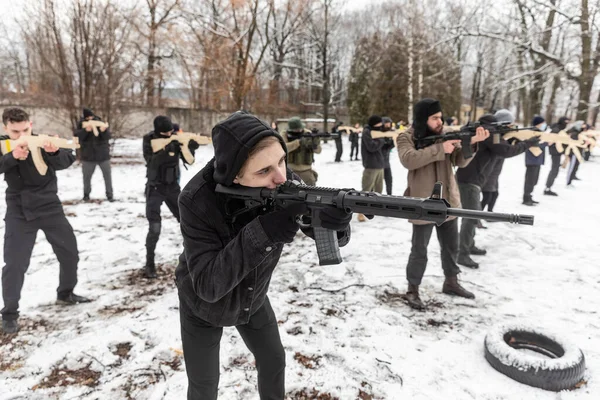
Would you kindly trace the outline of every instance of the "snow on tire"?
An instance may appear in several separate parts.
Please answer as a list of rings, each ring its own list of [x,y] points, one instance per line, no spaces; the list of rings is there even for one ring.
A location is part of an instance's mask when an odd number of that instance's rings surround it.
[[[576,346],[546,333],[540,333],[532,328],[519,325],[506,325],[498,328],[488,334],[485,339],[485,357],[494,369],[517,381],[531,386],[553,391],[559,391],[573,387],[582,379],[585,371],[585,359],[581,350]],[[542,358],[519,351],[521,349],[531,350],[546,357]]]

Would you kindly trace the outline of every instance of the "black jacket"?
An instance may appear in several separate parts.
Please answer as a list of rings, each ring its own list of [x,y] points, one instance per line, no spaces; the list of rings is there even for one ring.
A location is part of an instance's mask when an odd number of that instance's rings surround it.
[[[215,326],[234,326],[248,323],[250,318],[264,303],[272,275],[281,255],[283,244],[271,242],[257,217],[270,211],[259,207],[248,211],[238,216],[233,220],[228,216],[243,208],[243,202],[233,200],[215,192],[216,184],[214,177],[214,160],[211,160],[184,188],[179,198],[179,207],[181,215],[181,228],[185,249],[179,259],[179,264],[175,272],[180,301],[184,301],[193,311],[196,316]],[[349,238],[349,230],[341,235],[338,233],[340,247],[345,245]],[[288,169],[288,179],[295,177]],[[311,237],[310,230],[303,231]]]
[[[566,129],[566,123],[563,122],[561,117],[558,123],[552,125],[550,133],[557,133],[561,131]],[[557,156],[562,154],[556,148],[555,144],[549,144],[548,148],[549,150],[550,155]]]
[[[161,150],[155,153],[152,151],[151,140],[156,139],[166,139],[167,137],[153,131],[143,136],[143,153],[147,169],[147,184],[150,186],[161,186],[178,185],[180,173],[179,161],[180,157],[184,161],[179,142],[172,142],[168,145],[170,150]],[[198,146],[195,142],[190,141],[190,150],[193,155]]]
[[[79,143],[81,147],[80,152],[81,160],[86,161],[102,162],[110,159],[110,150],[109,141],[111,137],[110,131],[108,128],[103,132],[98,129],[98,136],[96,137],[93,132],[89,132],[82,128],[83,118],[78,123],[78,125],[75,134],[79,139]],[[100,121],[101,119],[95,116],[93,120]]]
[[[372,128],[368,125],[365,125],[362,132],[361,145],[361,154],[363,167],[366,169],[383,169],[385,165],[384,157],[382,149],[385,143],[384,139],[372,139],[371,132]]]
[[[484,141],[479,143],[478,150],[473,159],[466,167],[458,169],[456,173],[457,182],[464,184],[474,184],[482,188],[492,173],[495,165],[500,164],[497,160],[516,156],[526,151],[530,146],[524,142],[517,142],[514,146],[503,140],[499,143],[493,144],[493,134]]]
[[[0,173],[4,173],[4,178],[7,183],[6,196],[7,208],[6,212],[8,216],[25,219],[29,221],[39,218],[63,213],[62,205],[57,195],[57,180],[55,171],[68,168],[75,160],[73,152],[66,149],[60,149],[55,153],[47,153],[42,149],[42,156],[48,167],[46,175],[40,175],[35,167],[31,153],[26,160],[20,161],[15,159],[11,153],[0,156]],[[9,136],[1,136],[0,140],[7,140]]]
[[[385,139],[384,140],[384,144],[382,147],[382,152],[384,160],[384,168],[390,168],[390,153],[391,151],[395,146],[394,140],[391,138],[387,138]]]

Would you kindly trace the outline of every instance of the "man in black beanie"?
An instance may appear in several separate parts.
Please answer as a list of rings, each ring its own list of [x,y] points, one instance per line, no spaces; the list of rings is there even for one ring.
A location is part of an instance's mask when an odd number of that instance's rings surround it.
[[[562,154],[557,149],[555,144],[551,144],[548,146],[551,159],[551,169],[549,173],[547,178],[546,187],[544,191],[544,195],[557,196],[559,195],[556,192],[552,191],[552,187],[556,178],[558,175],[561,164],[561,160]],[[565,116],[559,118],[557,123],[551,126],[551,133],[557,134],[562,131],[565,131],[567,126],[570,122],[569,118]]]
[[[403,195],[414,197],[430,197],[435,183],[441,181],[444,188],[444,198],[455,208],[461,208],[460,196],[452,167],[465,167],[473,158],[465,159],[458,140],[436,142],[426,147],[417,149],[414,144],[419,139],[428,136],[443,134],[443,122],[440,102],[433,99],[423,99],[416,104],[413,111],[413,125],[404,133],[397,136],[397,145],[400,161],[404,167],[408,169],[408,187]],[[419,287],[427,265],[427,248],[434,226],[430,221],[410,220],[413,225],[412,247],[407,266],[408,291],[406,298],[411,308],[424,309],[425,307],[419,296]],[[445,279],[443,286],[443,293],[468,298],[474,298],[473,294],[465,289],[458,283],[457,275],[461,272],[456,262],[458,251],[458,223],[456,218],[450,216],[444,223],[436,227]],[[471,138],[472,151],[477,152],[476,144],[489,137],[489,131],[479,127],[475,136]]]
[[[364,169],[362,179],[362,191],[373,191],[382,194],[385,162],[382,149],[385,143],[385,139],[372,139],[371,131],[382,131],[383,127],[383,121],[382,117],[373,114],[368,120],[368,124],[363,127],[361,142],[361,156]],[[362,214],[358,214],[358,221],[365,222],[367,218]]]
[[[102,172],[105,183],[105,193],[108,201],[114,201],[111,172],[110,157],[110,149],[109,142],[111,135],[109,128],[102,127],[98,128],[98,136],[94,135],[92,127],[83,128],[82,124],[86,121],[102,121],[90,108],[83,108],[83,116],[78,123],[75,135],[78,137],[81,148],[80,155],[82,165],[83,183],[83,201],[90,201],[91,183],[91,179],[97,165]]]
[[[261,399],[285,399],[285,352],[280,339],[277,320],[267,295],[270,281],[281,255],[284,244],[292,242],[299,228],[297,217],[306,213],[305,204],[289,205],[283,208],[269,206],[248,208],[244,202],[216,192],[216,185],[276,188],[288,179],[301,179],[286,167],[287,149],[282,137],[265,123],[251,114],[239,111],[217,124],[211,132],[216,156],[188,182],[179,199],[184,250],[175,273],[180,303],[181,332],[188,385],[187,400],[217,400],[220,369],[219,361],[220,343],[223,327],[234,326],[255,358],[258,375],[258,393]],[[348,244],[351,215],[340,209],[326,209],[319,214],[324,228],[337,231],[340,245]],[[305,233],[310,235],[310,228],[301,228]]]
[[[179,159],[186,163],[181,151],[181,144],[176,140],[171,141],[161,151],[153,152],[151,140],[168,138],[175,134],[173,124],[167,116],[157,116],[154,120],[154,130],[143,137],[143,154],[146,162],[147,172],[147,182],[145,191],[146,199],[146,217],[149,223],[149,230],[146,240],[146,262],[144,270],[146,277],[153,279],[157,277],[155,263],[155,249],[161,232],[161,221],[160,208],[164,201],[179,223],[179,211],[177,203],[180,192],[179,180],[180,174]],[[199,146],[195,141],[189,141],[189,148],[192,155]]]

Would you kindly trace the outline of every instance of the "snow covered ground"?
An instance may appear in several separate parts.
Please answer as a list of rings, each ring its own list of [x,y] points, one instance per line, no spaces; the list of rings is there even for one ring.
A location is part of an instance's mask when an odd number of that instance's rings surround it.
[[[273,277],[270,293],[287,356],[286,387],[289,399],[335,399],[600,399],[600,255],[598,227],[600,212],[596,197],[600,158],[597,150],[595,158],[581,166],[575,189],[565,189],[565,173],[562,169],[555,187],[560,197],[541,196],[549,165],[544,166],[534,196],[541,203],[534,208],[521,205],[525,169],[523,156],[506,161],[500,184],[500,195],[495,211],[535,214],[534,227],[495,223],[477,232],[477,245],[488,250],[488,256],[475,258],[482,264],[479,270],[464,269],[460,277],[465,286],[476,293],[476,300],[455,299],[441,293],[443,277],[435,235],[429,245],[429,264],[422,287],[422,297],[429,307],[425,312],[413,311],[401,297],[406,288],[405,268],[410,249],[411,225],[404,220],[377,218],[362,224],[353,219],[351,244],[341,250],[345,262],[336,266],[319,267],[313,242],[301,235],[285,250]],[[59,194],[77,237],[80,254],[78,293],[95,298],[93,303],[67,308],[54,305],[59,265],[43,234],[39,234],[21,296],[21,332],[13,337],[0,334],[0,399],[184,399],[187,382],[181,351],[177,293],[171,276],[182,248],[178,226],[163,205],[163,229],[156,253],[161,275],[157,282],[147,282],[139,272],[145,260],[144,244],[147,228],[144,197],[145,170],[141,156],[141,139],[117,141],[113,168],[116,202],[106,203],[100,170],[94,175],[92,197],[100,201],[81,204],[82,181],[80,164],[59,173]],[[484,336],[496,324],[513,322],[545,327],[581,347],[587,359],[586,384],[577,390],[553,393],[523,385],[497,372],[484,360]],[[228,328],[221,342],[221,399],[257,399],[254,361],[234,328]],[[349,145],[346,141],[342,163],[333,163],[335,149],[333,143],[326,144],[316,163],[320,186],[360,188],[362,163],[349,160]],[[401,195],[406,185],[406,173],[394,152],[391,157],[394,176],[394,194]],[[197,164],[183,173],[183,185],[213,156],[210,145],[197,151]],[[4,214],[5,202],[0,202],[0,212]]]

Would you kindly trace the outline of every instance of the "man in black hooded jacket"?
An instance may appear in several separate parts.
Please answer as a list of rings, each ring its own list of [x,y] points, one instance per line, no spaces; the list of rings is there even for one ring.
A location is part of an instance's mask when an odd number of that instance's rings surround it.
[[[558,151],[555,144],[551,144],[548,146],[551,159],[551,169],[549,173],[547,178],[546,187],[544,191],[544,195],[559,196],[555,192],[551,190],[555,180],[558,175],[561,162],[561,158],[562,154]],[[567,117],[564,116],[559,119],[558,123],[551,125],[551,133],[557,133],[566,130],[567,125],[571,120]]]
[[[83,108],[83,116],[78,124],[74,135],[78,137],[81,148],[80,156],[82,163],[84,193],[83,200],[89,202],[91,189],[91,179],[95,170],[96,166],[99,166],[104,178],[105,184],[105,193],[108,201],[114,201],[111,173],[109,141],[111,137],[110,129],[102,127],[98,128],[98,136],[94,135],[92,127],[83,128],[82,124],[86,121],[102,121],[99,117],[95,115],[91,109]]]
[[[164,201],[176,219],[180,220],[179,211],[177,203],[180,192],[179,179],[180,175],[179,160],[186,162],[181,151],[181,144],[176,140],[172,141],[162,150],[153,153],[152,144],[152,139],[166,139],[176,134],[171,120],[165,116],[157,116],[154,120],[154,130],[143,137],[143,154],[146,161],[147,170],[146,199],[146,217],[149,223],[149,230],[146,240],[146,262],[144,270],[146,277],[153,279],[157,277],[155,265],[155,250],[161,231],[161,217],[160,210]],[[195,141],[189,141],[189,151],[193,154],[199,146]]]
[[[482,210],[480,197],[482,189],[491,172],[496,160],[513,157],[523,153],[529,148],[538,144],[540,139],[534,138],[511,145],[501,138],[499,143],[494,143],[494,138],[491,134],[487,139],[479,143],[479,147],[471,162],[464,167],[458,168],[456,175],[460,193],[461,202],[463,209]],[[476,230],[477,220],[466,219],[462,218],[460,233],[460,244],[457,263],[470,268],[478,268],[479,264],[472,259],[469,255],[485,255],[487,250],[476,248],[474,240]],[[487,114],[478,119],[480,123],[487,128],[497,121],[495,115]]]
[[[255,357],[258,374],[258,391],[261,399],[284,399],[285,355],[279,334],[277,321],[267,295],[271,276],[280,258],[284,244],[292,242],[299,228],[297,217],[307,211],[303,204],[274,209],[267,207],[246,208],[244,202],[215,192],[216,185],[275,188],[289,179],[300,179],[286,168],[286,146],[281,137],[264,122],[242,110],[233,114],[213,128],[212,134],[215,156],[185,187],[179,199],[184,250],[175,273],[180,302],[181,333],[188,380],[188,400],[211,400],[217,398],[219,378],[219,350],[223,327],[234,325]],[[339,209],[321,211],[322,227],[338,231],[339,245],[344,246],[349,240],[351,214]]]
[[[42,230],[56,255],[60,265],[59,284],[57,291],[57,304],[69,305],[88,302],[89,299],[74,294],[73,290],[77,283],[78,252],[76,239],[72,228],[65,216],[60,200],[57,195],[57,184],[56,171],[68,168],[76,159],[71,151],[58,148],[48,142],[41,151],[42,157],[48,168],[46,175],[41,175],[35,167],[30,151],[26,145],[18,146],[0,157],[0,174],[4,174],[7,185],[4,248],[4,257],[5,265],[2,271],[2,293],[4,304],[2,311],[2,328],[5,333],[16,333],[19,328],[17,321],[19,315],[18,308],[25,276],[29,265],[38,230]],[[27,113],[19,108],[6,108],[2,114],[3,127],[8,136],[1,136],[0,140],[16,140],[23,136],[33,135],[31,122]]]

